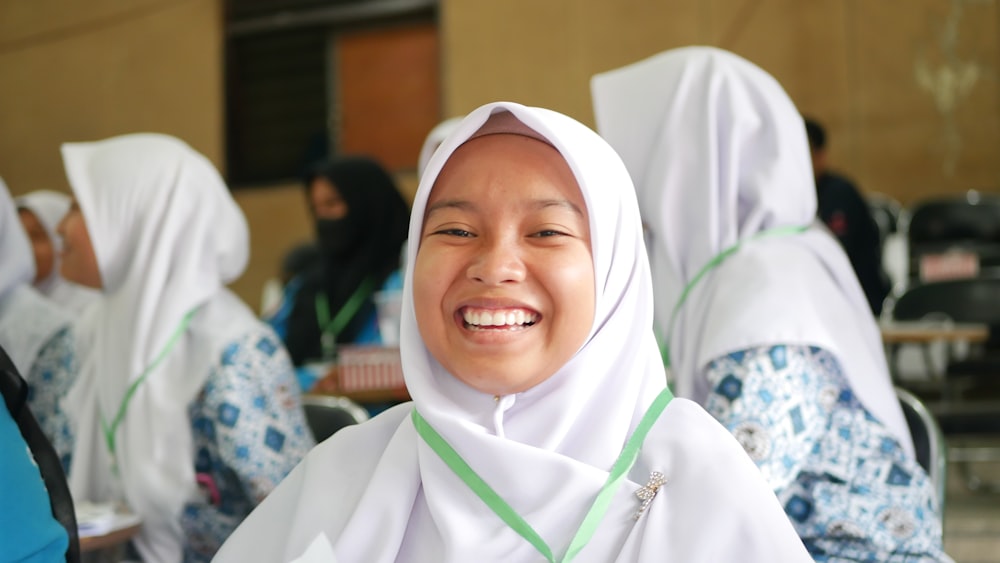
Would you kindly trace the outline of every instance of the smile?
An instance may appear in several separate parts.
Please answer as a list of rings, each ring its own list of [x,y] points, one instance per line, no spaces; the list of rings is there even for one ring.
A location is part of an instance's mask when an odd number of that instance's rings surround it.
[[[465,328],[472,330],[523,330],[535,324],[539,317],[537,313],[520,308],[510,309],[484,309],[464,308],[461,313]]]

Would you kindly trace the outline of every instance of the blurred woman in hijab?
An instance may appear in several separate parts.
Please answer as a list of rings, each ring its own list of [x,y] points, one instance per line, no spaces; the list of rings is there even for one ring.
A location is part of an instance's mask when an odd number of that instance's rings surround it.
[[[57,225],[70,209],[72,198],[63,193],[49,190],[38,190],[15,198],[19,217],[31,242],[35,261],[36,273],[33,284],[41,293],[71,315],[77,316],[99,295],[93,290],[65,280],[60,273],[60,256],[62,249],[62,241],[56,231]]]
[[[294,364],[299,367],[312,362],[330,361],[335,357],[337,344],[381,344],[373,298],[376,291],[401,288],[400,251],[405,240],[409,210],[391,176],[372,158],[351,155],[313,165],[304,178],[310,212],[315,222],[318,259],[291,280],[286,291],[287,317],[272,317],[271,323],[284,338]]]
[[[29,405],[41,428],[66,466],[73,441],[72,431],[61,405],[61,401],[77,377],[78,364],[71,316],[46,298],[30,284],[35,277],[35,265],[31,245],[17,216],[14,203],[5,183],[0,179],[0,293],[0,344],[5,350],[29,386]]]
[[[817,560],[949,560],[941,551],[940,507],[927,474],[916,461],[911,438],[890,378],[878,330],[844,250],[816,219],[816,196],[804,120],[775,78],[746,60],[716,48],[691,47],[669,51],[593,78],[592,85],[598,129],[622,157],[634,180],[647,236],[656,294],[655,322],[678,395],[700,402],[736,436],[767,478],[806,545]]]
[[[226,285],[243,273],[249,254],[249,234],[245,218],[212,163],[185,143],[171,136],[144,133],[120,136],[96,142],[63,144],[62,156],[76,202],[58,227],[64,241],[62,272],[66,278],[102,292],[77,326],[84,353],[79,377],[65,401],[77,435],[68,477],[74,498],[94,502],[123,503],[142,518],[142,529],[132,543],[144,561],[208,561],[240,521],[277,485],[314,444],[305,421],[291,363],[278,338]]]

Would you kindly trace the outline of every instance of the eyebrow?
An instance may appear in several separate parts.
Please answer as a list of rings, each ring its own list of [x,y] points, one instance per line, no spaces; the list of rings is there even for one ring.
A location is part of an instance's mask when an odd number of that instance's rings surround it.
[[[475,206],[471,202],[464,200],[448,199],[450,200],[441,200],[427,207],[425,213],[425,217],[428,217],[435,212],[445,209],[474,210]]]
[[[465,211],[476,211],[475,204],[467,200],[450,199],[436,202],[428,207],[425,213],[425,217],[428,217],[437,211],[445,209],[455,209]],[[566,199],[542,199],[538,200],[532,200],[529,207],[539,210],[551,207],[558,207],[566,209],[575,213],[584,218],[584,214],[578,206]]]

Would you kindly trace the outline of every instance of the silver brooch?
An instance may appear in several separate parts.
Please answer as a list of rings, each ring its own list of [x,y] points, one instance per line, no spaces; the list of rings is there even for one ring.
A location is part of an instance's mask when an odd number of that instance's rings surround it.
[[[650,474],[649,482],[644,486],[638,489],[635,494],[642,502],[640,507],[635,515],[635,520],[639,519],[648,507],[662,485],[666,483],[665,477],[661,472],[655,471]]]

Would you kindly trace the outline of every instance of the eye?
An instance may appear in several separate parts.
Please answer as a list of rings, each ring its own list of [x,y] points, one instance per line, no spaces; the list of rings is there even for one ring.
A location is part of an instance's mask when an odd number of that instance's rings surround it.
[[[565,236],[568,234],[557,230],[550,229],[546,229],[537,232],[529,236],[536,238],[543,238],[561,236]]]
[[[471,232],[462,229],[454,228],[449,228],[436,231],[430,234],[439,235],[444,235],[460,237],[465,238],[470,238],[474,236]]]

